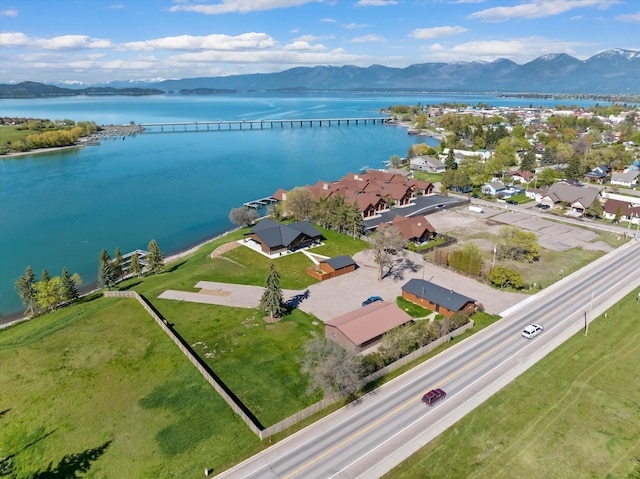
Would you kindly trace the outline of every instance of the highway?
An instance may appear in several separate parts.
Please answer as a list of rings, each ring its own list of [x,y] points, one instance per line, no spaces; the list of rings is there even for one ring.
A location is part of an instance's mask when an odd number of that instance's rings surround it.
[[[586,323],[600,314],[640,284],[640,241],[632,241],[505,312],[503,319],[399,377],[356,402],[330,415],[217,476],[221,478],[289,479],[296,478],[370,478],[379,477],[404,460],[456,422],[573,335],[583,330]],[[426,406],[419,400],[425,392],[438,386],[447,392],[447,398],[431,408]],[[532,322],[543,324],[545,331],[530,341],[521,336],[522,328]]]

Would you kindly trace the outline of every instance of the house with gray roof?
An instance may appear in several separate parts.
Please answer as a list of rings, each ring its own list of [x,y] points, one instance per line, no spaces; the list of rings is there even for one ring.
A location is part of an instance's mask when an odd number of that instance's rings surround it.
[[[304,221],[288,224],[282,224],[269,219],[264,219],[258,223],[247,233],[245,233],[245,241],[252,240],[258,243],[265,254],[272,255],[278,253],[290,252],[317,244],[323,239],[322,234],[312,225],[308,222]]]
[[[476,300],[428,281],[414,278],[408,281],[402,288],[402,297],[409,301],[436,312],[446,317],[450,317],[457,312],[463,312],[467,314],[472,314],[475,310],[475,306]]]
[[[493,181],[486,184],[484,184],[481,188],[482,193],[486,195],[496,196],[501,193],[504,193],[507,189],[503,183],[499,181]]]
[[[311,266],[307,268],[307,274],[321,281],[329,279],[346,274],[355,270],[357,266],[356,262],[348,255],[341,255],[323,260],[316,265]]]
[[[640,173],[639,171],[631,170],[627,170],[623,172],[616,172],[612,174],[610,183],[613,185],[619,185],[629,187],[634,187],[637,183],[638,177]]]
[[[417,156],[409,160],[411,170],[425,171],[433,173],[443,173],[446,169],[445,164],[440,160],[432,156]]]
[[[558,207],[566,204],[570,209],[573,212],[582,214],[590,205],[600,197],[600,189],[596,187],[592,187],[583,185],[573,185],[562,181],[552,185],[542,199],[541,203],[548,204],[553,207]]]

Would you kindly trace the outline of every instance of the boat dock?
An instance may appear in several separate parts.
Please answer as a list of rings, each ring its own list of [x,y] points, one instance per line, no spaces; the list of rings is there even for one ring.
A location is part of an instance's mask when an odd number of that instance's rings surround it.
[[[254,200],[249,202],[243,203],[243,206],[250,208],[259,209],[274,203],[278,203],[278,200],[272,197],[265,197],[265,198]]]
[[[291,128],[296,127],[331,126],[335,125],[340,126],[376,124],[384,125],[389,122],[392,118],[380,117],[362,117],[360,118],[334,118],[300,119],[234,120],[226,120],[179,122],[141,123],[136,125],[148,130],[153,130],[162,132],[213,131],[254,130],[273,129],[277,127],[283,128],[286,126]]]

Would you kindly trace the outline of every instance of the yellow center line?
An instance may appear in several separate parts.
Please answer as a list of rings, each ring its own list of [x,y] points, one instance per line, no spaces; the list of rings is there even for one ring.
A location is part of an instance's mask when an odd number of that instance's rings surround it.
[[[359,431],[341,441],[287,475],[282,479],[289,479],[323,459],[345,445],[351,442],[396,414],[410,405],[415,404],[416,400],[423,396],[422,392],[421,394],[408,400],[385,415],[378,419]],[[431,389],[439,387],[444,383],[451,380],[490,355],[513,339],[520,337],[520,333],[507,338],[503,341],[474,360],[453,372],[435,385]],[[565,305],[561,304],[545,315],[537,322],[541,323],[560,310]],[[616,273],[613,271],[608,275],[603,277],[593,285],[593,290]]]

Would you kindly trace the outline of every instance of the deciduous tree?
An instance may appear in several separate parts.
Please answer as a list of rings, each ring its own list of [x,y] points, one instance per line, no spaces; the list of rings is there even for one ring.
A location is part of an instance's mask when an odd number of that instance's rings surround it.
[[[236,225],[242,227],[249,226],[258,218],[258,214],[255,208],[241,207],[231,209],[229,216],[230,221]]]
[[[371,235],[370,239],[369,252],[373,257],[379,268],[378,280],[382,280],[385,268],[391,266],[396,256],[405,254],[406,241],[395,226],[388,226]]]
[[[301,371],[309,376],[309,385],[308,392],[310,393],[321,388],[327,396],[339,395],[347,396],[356,392],[361,386],[361,382],[364,372],[362,358],[325,337],[319,336],[306,343],[304,347],[305,352],[303,357]]]
[[[306,188],[298,187],[288,192],[285,201],[285,208],[286,214],[291,216],[299,221],[307,219],[311,214],[314,202],[312,193]]]
[[[56,309],[58,305],[64,301],[64,290],[63,283],[60,277],[56,276],[57,277],[51,277],[45,281],[40,281],[35,284],[37,305],[44,310],[52,310]]]
[[[524,287],[524,284],[519,273],[517,272],[502,266],[498,266],[493,269],[490,274],[488,278],[491,283],[501,288],[504,288],[509,286],[515,289],[520,289]]]
[[[530,263],[538,260],[541,251],[537,235],[533,232],[528,232],[512,226],[503,226],[500,231],[500,238],[497,250],[498,258],[517,261],[526,261]]]

